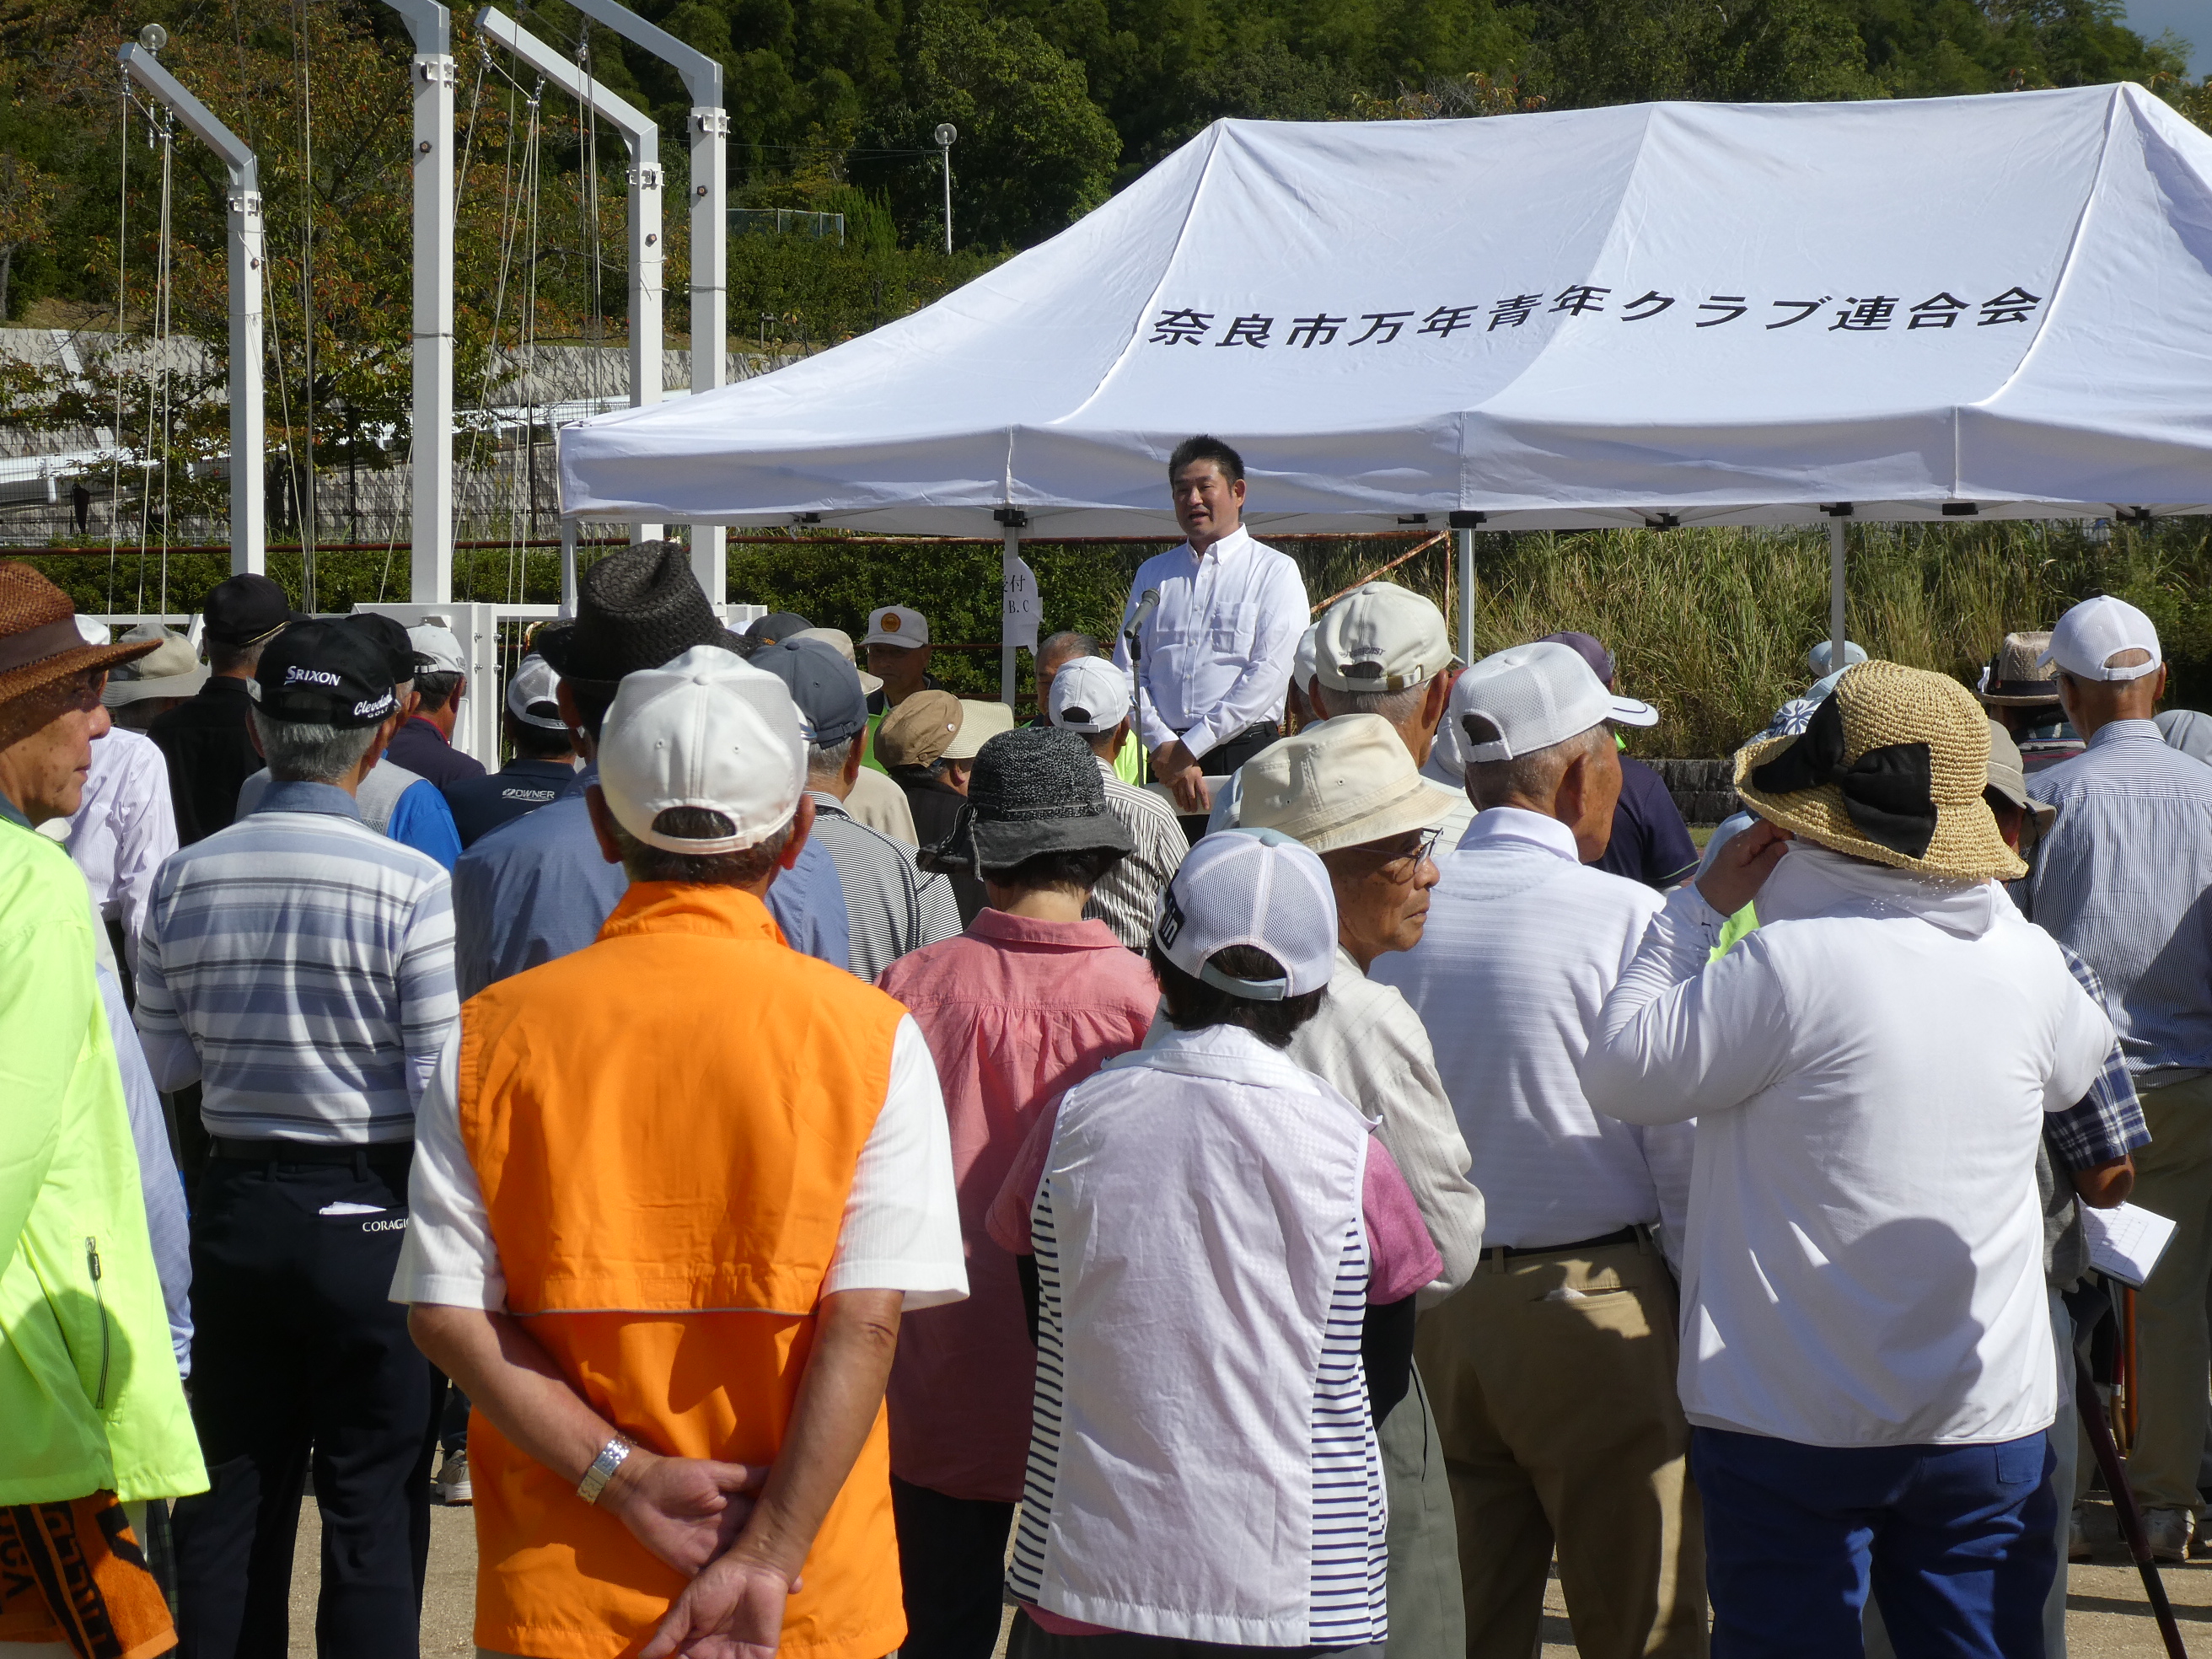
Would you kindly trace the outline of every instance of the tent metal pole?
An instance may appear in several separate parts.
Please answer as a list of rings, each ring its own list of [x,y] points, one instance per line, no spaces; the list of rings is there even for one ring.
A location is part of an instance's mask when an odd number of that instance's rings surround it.
[[[1458,656],[1463,664],[1472,664],[1475,659],[1474,642],[1476,600],[1474,560],[1474,531],[1470,528],[1457,528],[1453,532],[1458,565],[1459,605]]]
[[[264,335],[263,283],[264,222],[255,154],[222,124],[142,46],[125,44],[118,55],[125,72],[169,108],[188,130],[217,152],[228,171],[228,222],[230,549],[232,574],[265,574]]]
[[[1019,524],[1009,523],[1005,526],[1002,559],[1001,666],[1000,701],[1011,708],[1015,706],[1018,647],[1013,641],[1009,600],[1013,576],[1019,568],[1021,535]]]
[[[724,106],[721,64],[613,0],[575,0],[576,9],[673,66],[684,81],[693,106],[690,111],[690,390],[696,395],[726,384],[726,138],[730,124]],[[727,602],[724,527],[719,525],[695,523],[690,526],[692,572],[717,611]]]
[[[1846,520],[1841,516],[1830,517],[1830,619],[1831,653],[1829,659],[1832,668],[1842,666],[1844,659],[1845,625],[1845,594]]]
[[[450,13],[435,0],[386,0],[404,17],[416,50],[412,63],[412,416],[410,601],[442,604],[452,599],[453,524],[454,108],[455,65],[451,53]]]
[[[560,524],[560,608],[562,617],[574,618],[578,613],[578,525],[574,520],[563,519]]]

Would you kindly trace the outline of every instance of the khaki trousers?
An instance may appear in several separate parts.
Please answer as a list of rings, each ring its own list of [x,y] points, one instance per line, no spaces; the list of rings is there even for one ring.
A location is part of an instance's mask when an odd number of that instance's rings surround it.
[[[2139,1436],[2128,1460],[2128,1474],[2140,1504],[2146,1508],[2197,1508],[2197,1475],[2205,1443],[2208,1411],[2208,1367],[2212,1367],[2212,1343],[2208,1343],[2207,1291],[2212,1281],[2212,1077],[2142,1091],[2140,1100],[2153,1140],[2135,1153],[2136,1177],[2130,1201],[2176,1222],[2176,1231],[2136,1300],[2140,1403]]]
[[[1389,1631],[1385,1650],[1389,1659],[1449,1659],[1464,1647],[1464,1629],[1451,1487],[1431,1403],[1417,1363],[1412,1370],[1407,1393],[1376,1426],[1389,1504],[1387,1604]]]
[[[1702,1517],[1687,1472],[1688,1430],[1676,1394],[1678,1292],[1662,1258],[1648,1241],[1589,1251],[1505,1258],[1489,1253],[1468,1285],[1421,1317],[1415,1353],[1429,1389],[1454,1496],[1469,1659],[1530,1659],[1540,1638],[1544,1589],[1555,1547],[1575,1644],[1583,1659],[1703,1655],[1708,1650]]]

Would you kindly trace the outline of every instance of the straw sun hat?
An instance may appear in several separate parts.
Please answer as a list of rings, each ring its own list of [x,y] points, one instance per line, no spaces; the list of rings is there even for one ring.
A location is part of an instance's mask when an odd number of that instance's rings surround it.
[[[1801,733],[1754,741],[1736,754],[1735,773],[1739,793],[1757,814],[1809,841],[1849,855],[1939,878],[1964,880],[2020,878],[2027,867],[2003,842],[1984,800],[1990,744],[1988,718],[1966,689],[1948,677],[1878,659],[1849,668]]]

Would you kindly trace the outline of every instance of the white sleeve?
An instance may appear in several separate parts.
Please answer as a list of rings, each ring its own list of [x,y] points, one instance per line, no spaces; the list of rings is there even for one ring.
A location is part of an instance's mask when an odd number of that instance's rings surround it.
[[[450,1305],[499,1312],[506,1310],[504,1273],[493,1242],[478,1176],[466,1154],[458,1124],[458,1057],[460,1037],[457,1024],[440,1051],[415,1115],[416,1142],[410,1182],[410,1217],[389,1299],[397,1303]]]
[[[898,1290],[906,1292],[905,1310],[912,1311],[965,1299],[968,1285],[950,1145],[949,1127],[936,1066],[922,1034],[910,1016],[902,1016],[895,1036],[890,1080],[884,1104],[861,1152],[842,1222],[838,1244],[822,1290],[824,1296],[853,1290]]]
[[[161,750],[149,744],[149,753],[134,762],[136,771],[121,799],[135,801],[135,809],[118,828],[113,892],[118,902],[126,965],[137,975],[138,946],[160,866],[179,848],[166,761]]]
[[[1182,739],[1194,755],[1203,756],[1251,724],[1281,719],[1297,647],[1310,617],[1302,578],[1295,564],[1286,557],[1269,571],[1258,601],[1260,613],[1245,665],[1216,707],[1197,718]]]

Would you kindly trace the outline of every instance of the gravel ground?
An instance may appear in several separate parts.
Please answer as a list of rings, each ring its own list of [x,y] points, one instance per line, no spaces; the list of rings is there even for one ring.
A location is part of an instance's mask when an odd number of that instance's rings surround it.
[[[2069,1568],[2069,1652],[2076,1659],[2159,1659],[2164,1651],[2137,1573],[2118,1541],[2109,1508],[2099,1504],[2093,1512],[2092,1537],[2101,1540],[2095,1560]],[[424,1656],[466,1656],[474,1652],[471,1629],[473,1599],[474,1539],[470,1510],[440,1509],[433,1511],[433,1540],[421,1647]],[[2212,1654],[2212,1559],[2165,1567],[2162,1573],[2185,1638],[2191,1649]],[[311,1659],[320,1529],[313,1500],[304,1505],[294,1581],[291,1653],[298,1659]],[[1573,1659],[1576,1651],[1556,1577],[1547,1589],[1542,1659]]]

